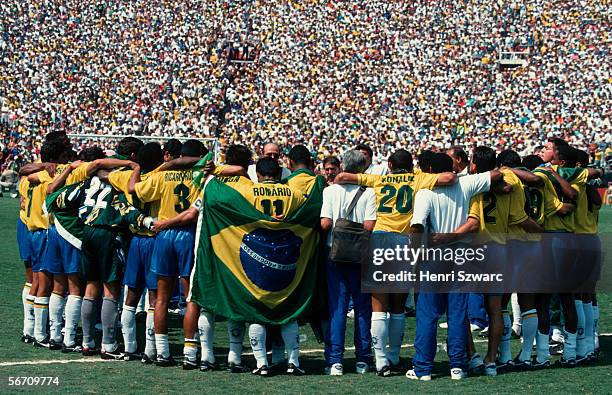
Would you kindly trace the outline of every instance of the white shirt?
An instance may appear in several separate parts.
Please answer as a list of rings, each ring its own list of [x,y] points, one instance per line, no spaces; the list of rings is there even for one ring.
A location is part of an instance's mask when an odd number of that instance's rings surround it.
[[[355,207],[350,215],[346,216],[346,213],[349,206],[360,187],[356,185],[348,185],[334,184],[323,189],[323,201],[320,218],[330,218],[333,222],[332,228],[339,218],[344,218],[355,222],[362,223],[367,220],[376,220],[376,198],[374,192],[371,188],[367,188],[359,199]],[[332,236],[330,231],[328,234],[327,244],[331,247],[332,241]]]
[[[258,178],[256,172],[256,166],[257,165],[253,164],[249,166],[247,172],[249,177],[253,182],[258,183]],[[282,166],[281,171],[281,180],[286,178],[291,175],[291,171],[287,168]]]
[[[451,233],[461,225],[467,218],[470,200],[476,194],[489,191],[491,183],[490,176],[490,172],[459,177],[457,183],[449,186],[445,186],[437,187],[432,190],[423,189],[418,191],[415,197],[413,212],[413,217],[411,221],[411,225],[419,224],[424,226],[429,232],[436,233]]]
[[[388,170],[387,166],[370,164],[370,166],[363,172],[366,174],[383,175],[387,174]]]

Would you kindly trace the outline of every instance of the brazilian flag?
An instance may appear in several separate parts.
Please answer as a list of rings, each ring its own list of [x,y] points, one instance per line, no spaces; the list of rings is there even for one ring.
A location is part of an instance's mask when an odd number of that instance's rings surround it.
[[[202,211],[198,224],[195,266],[192,272],[191,300],[208,311],[232,320],[280,325],[295,319],[307,312],[311,303],[316,283],[319,240],[317,225],[320,221],[321,191],[312,191],[304,204],[281,222],[259,211],[238,192],[213,177],[205,186]],[[317,183],[315,189],[323,187]]]

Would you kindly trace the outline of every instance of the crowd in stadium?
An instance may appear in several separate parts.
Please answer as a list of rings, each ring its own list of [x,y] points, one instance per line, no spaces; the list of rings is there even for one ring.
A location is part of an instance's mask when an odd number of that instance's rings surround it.
[[[326,302],[311,302],[317,313],[308,317],[325,342],[325,374],[342,376],[347,313],[352,299],[355,321],[356,373],[364,374],[373,369],[381,378],[399,372],[414,380],[431,381],[438,321],[445,313],[448,319],[447,348],[452,378],[549,368],[552,354],[560,354],[559,366],[569,368],[594,362],[598,354],[598,309],[595,288],[602,246],[597,233],[598,212],[603,202],[596,189],[603,170],[588,167],[588,152],[571,147],[565,140],[553,137],[537,155],[520,156],[517,152],[480,146],[468,153],[456,145],[445,152],[422,151],[415,170],[412,154],[401,148],[391,153],[386,167],[372,164],[372,148],[362,143],[338,157],[326,157],[322,176],[315,173],[312,153],[302,144],[293,145],[288,154],[288,169],[282,169],[280,146],[267,142],[254,168],[256,176],[250,176],[253,154],[247,146],[235,144],[227,146],[224,165],[212,163],[203,144],[195,140],[146,143],[132,137],[123,138],[110,158],[99,147],[90,147],[76,153],[65,134],[56,132],[46,135],[41,151],[42,162],[21,167],[19,189],[21,205],[17,228],[20,254],[26,269],[23,292],[24,326],[21,340],[35,347],[114,360],[137,360],[163,367],[175,365],[168,339],[168,301],[179,282],[188,301],[183,321],[185,339],[182,362],[183,370],[217,371],[221,365],[214,353],[215,332],[215,314],[224,315],[221,305],[211,312],[198,293],[209,280],[197,270],[202,257],[232,248],[221,232],[208,239],[212,250],[202,251],[197,247],[203,219],[225,208],[207,203],[219,197],[205,187],[214,178],[224,194],[238,193],[229,205],[243,204],[273,222],[282,222],[307,204],[315,207],[315,228],[334,236],[321,238],[316,289],[327,289]],[[369,235],[365,249],[419,247],[423,233],[431,236],[430,242],[447,247],[473,236],[472,242],[489,247],[486,267],[511,267],[520,263],[536,262],[564,268],[571,278],[576,267],[589,278],[571,293],[559,283],[538,294],[533,287],[519,293],[513,319],[521,325],[513,331],[523,339],[520,353],[514,358],[509,347],[513,326],[508,309],[510,293],[477,292],[488,330],[488,347],[484,359],[474,348],[468,293],[416,292],[416,327],[414,359],[399,358],[406,328],[406,292],[385,293],[379,288],[365,294],[361,264],[373,269],[368,252],[346,256],[350,249],[334,248],[341,218],[351,220]],[[257,311],[246,313],[255,301],[234,300],[228,311],[241,305],[243,321],[228,320],[229,350],[226,369],[235,373],[304,375],[299,359],[298,316],[275,324],[260,320]],[[242,246],[260,270],[246,275],[264,290],[281,280],[273,269],[291,265]],[[150,305],[146,315],[145,344],[137,344],[136,305],[146,288]],[[289,260],[284,244],[253,231],[259,241]],[[250,369],[242,359],[244,337],[247,332],[257,365]],[[563,324],[550,320],[552,294],[557,294],[564,319]],[[101,340],[93,329],[98,317],[102,323]],[[267,339],[273,346],[271,365],[267,355]],[[82,339],[76,338],[79,325],[82,329]]]
[[[385,160],[394,149],[409,146],[414,150],[460,144],[467,148],[483,143],[496,149],[512,148],[524,154],[556,135],[583,149],[594,142],[601,153],[610,145],[609,97],[610,85],[605,1],[557,2],[534,0],[523,2],[456,1],[432,2],[379,1],[334,3],[325,1],[298,2],[257,0],[197,2],[188,1],[54,2],[39,0],[1,4],[0,59],[0,119],[4,146],[14,146],[27,161],[39,150],[44,133],[62,129],[69,133],[206,137],[220,137],[224,143],[247,142],[259,155],[264,141],[276,140],[285,152],[295,143],[306,144],[318,158],[340,153],[361,141],[372,145],[377,163]],[[228,48],[235,43],[251,42],[258,47],[255,62],[238,63],[228,60]],[[497,59],[503,51],[529,51],[527,67],[500,71]]]

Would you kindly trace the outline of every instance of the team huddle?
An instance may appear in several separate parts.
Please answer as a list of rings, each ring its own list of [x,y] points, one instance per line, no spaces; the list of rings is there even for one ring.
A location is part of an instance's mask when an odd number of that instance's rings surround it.
[[[400,148],[388,157],[388,167],[372,164],[372,150],[363,144],[344,153],[343,158],[329,157],[316,170],[311,153],[304,145],[294,145],[287,155],[288,167],[281,166],[279,147],[268,143],[254,165],[250,148],[236,144],[225,147],[223,164],[214,164],[206,147],[196,140],[144,143],[133,136],[122,139],[111,157],[97,147],[83,149],[77,155],[65,133],[51,132],[45,137],[38,162],[23,166],[19,173],[20,210],[17,231],[20,256],[25,265],[26,279],[22,294],[24,313],[22,341],[41,348],[117,360],[136,360],[159,366],[175,366],[168,338],[168,306],[177,288],[187,301],[183,319],[184,341],[182,368],[208,371],[220,369],[213,348],[216,315],[191,300],[198,241],[196,228],[206,212],[206,184],[214,178],[239,193],[251,206],[275,221],[283,221],[320,193],[320,242],[317,287],[326,291],[318,319],[325,344],[325,374],[342,376],[347,313],[354,309],[356,371],[363,374],[373,369],[382,378],[401,371],[409,379],[430,380],[435,356],[437,320],[445,313],[448,319],[448,350],[452,379],[461,379],[472,373],[493,376],[502,371],[535,369],[550,366],[550,351],[562,349],[559,363],[566,368],[592,361],[598,353],[598,311],[594,285],[583,293],[519,293],[522,347],[517,357],[511,355],[512,322],[507,308],[511,294],[484,294],[483,303],[488,323],[488,350],[483,359],[475,350],[468,318],[467,293],[415,293],[416,312],[415,355],[410,364],[399,357],[405,330],[406,293],[365,293],[361,291],[360,265],[346,265],[334,260],[334,231],[342,218],[358,223],[369,233],[369,248],[393,248],[399,245],[455,245],[467,242],[488,246],[488,261],[510,266],[515,262],[549,260],[562,267],[600,260],[601,245],[597,233],[598,210],[603,202],[592,183],[603,175],[600,169],[587,168],[589,155],[559,139],[551,139],[540,153],[522,158],[510,149],[497,154],[489,147],[475,147],[470,157],[458,146],[445,153],[423,150],[415,160],[409,151]],[[279,371],[293,376],[306,374],[299,361],[299,327],[296,319],[278,325],[227,320],[229,348],[226,367],[229,372],[268,376]],[[563,319],[563,342],[551,344],[551,300],[560,303]],[[149,306],[146,315],[145,344],[137,344],[136,308],[145,290]],[[246,327],[257,366],[249,369],[242,359]],[[271,262],[245,247],[245,251],[275,269],[288,270],[292,262]],[[282,279],[263,271],[258,281],[273,290]],[[572,245],[570,234],[583,235],[584,243]],[[102,323],[102,340],[97,342],[95,323]],[[371,257],[363,257],[362,265],[372,265]],[[82,340],[77,339],[78,326],[82,327]],[[271,364],[266,352],[272,346]]]

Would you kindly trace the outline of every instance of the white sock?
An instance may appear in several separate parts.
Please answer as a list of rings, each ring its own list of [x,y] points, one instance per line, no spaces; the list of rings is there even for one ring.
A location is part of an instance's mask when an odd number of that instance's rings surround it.
[[[243,347],[243,343],[245,330],[245,326],[244,322],[237,322],[232,320],[228,320],[227,327],[228,330],[229,344],[228,363],[233,363],[239,365],[241,364],[241,356]]]
[[[63,325],[63,320],[64,308],[66,300],[63,296],[53,292],[52,293],[49,300],[49,315],[50,335],[50,339],[59,342],[63,341],[61,330]]]
[[[184,359],[194,363],[197,362],[197,358],[198,342],[196,339],[189,338],[185,338],[184,341],[184,350],[183,348]]]
[[[211,312],[201,311],[198,321],[198,325],[199,337],[201,349],[201,360],[202,362],[206,361],[210,363],[214,363],[215,361],[213,345],[215,321],[215,316]]]
[[[391,364],[395,365],[399,364],[400,358],[401,345],[403,340],[405,325],[405,314],[391,314],[388,323],[388,332],[389,344],[387,356]]]
[[[24,315],[23,320],[23,335],[27,335],[29,334],[26,329],[28,325],[29,319],[29,313],[28,302],[27,298],[28,298],[31,287],[31,283],[25,283],[23,288],[21,298],[22,296],[22,302]]]
[[[599,310],[598,305],[592,306],[593,310],[592,309],[593,317],[593,326],[594,346],[595,350],[597,350],[600,348],[599,343]]]
[[[35,322],[34,335],[36,340],[40,342],[44,340],[47,336],[47,324],[49,312],[49,297],[36,297],[34,304]]]
[[[578,333],[571,333],[566,331],[566,336],[564,344],[563,353],[563,357],[566,361],[568,360],[575,359],[576,357],[577,334]]]
[[[295,320],[281,326],[281,332],[287,354],[288,360],[288,364],[294,364],[297,368],[299,365],[299,328],[297,322]]]
[[[582,300],[574,300],[577,316],[576,339],[576,355],[582,357],[586,355],[587,349],[585,341],[585,317]]]
[[[144,312],[146,311],[145,306],[145,300],[147,299],[148,293],[146,291],[142,293],[136,309],[136,313]]]
[[[124,304],[121,316],[122,332],[123,337],[125,346],[125,351],[128,353],[136,353],[137,349],[136,326],[136,307],[129,306]]]
[[[539,331],[538,330],[536,340],[536,348],[537,352],[536,357],[537,362],[541,363],[550,360],[549,343],[549,337],[548,333],[544,334]]]
[[[536,309],[532,309],[522,313],[521,318],[522,334],[523,340],[521,353],[518,358],[522,361],[526,361],[531,360],[531,356],[532,346],[538,330],[538,320],[537,313]]]
[[[583,308],[585,320],[584,330],[584,334],[585,340],[584,340],[586,347],[586,355],[590,354],[594,352],[594,338],[593,313],[592,302],[583,303]]]
[[[515,292],[511,296],[511,304],[513,320],[512,325],[512,330],[521,336],[522,316],[520,308],[520,305],[518,301],[518,296]]]
[[[117,327],[118,305],[118,301],[111,297],[103,297],[101,312],[102,336],[102,350],[108,352],[112,352],[117,349],[116,332]]]
[[[376,368],[379,372],[383,367],[388,365],[386,346],[388,331],[388,320],[386,312],[372,312],[371,325],[372,345],[374,349],[376,362]]]
[[[264,325],[258,324],[251,324],[249,328],[249,333],[250,341],[253,353],[257,363],[257,368],[268,365],[267,361],[266,344],[266,329]]]
[[[169,358],[170,356],[169,343],[168,338],[168,334],[155,334],[155,343],[158,356],[159,355],[160,355],[165,358]]]
[[[76,342],[76,336],[78,325],[81,317],[81,313],[82,297],[75,295],[69,295],[66,302],[65,309],[65,323],[64,344],[68,347],[73,347]]]
[[[34,304],[35,297],[28,294],[26,302],[24,306],[24,335],[34,336],[35,319]]]
[[[145,338],[145,353],[149,358],[154,359],[157,353],[156,344],[154,325],[154,308],[150,307],[147,311],[146,321]]]
[[[499,347],[499,358],[502,363],[512,360],[512,356],[511,352],[510,343],[512,326],[512,322],[510,318],[509,312],[506,310],[502,310],[503,324],[504,328]]]

